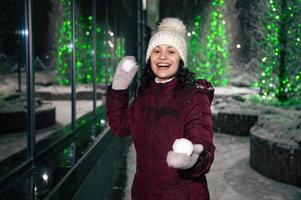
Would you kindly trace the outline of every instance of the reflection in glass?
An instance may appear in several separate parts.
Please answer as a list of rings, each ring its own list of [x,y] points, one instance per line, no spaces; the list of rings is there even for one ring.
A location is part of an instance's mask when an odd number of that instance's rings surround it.
[[[1,123],[0,132],[0,162],[4,160],[13,154],[27,148],[26,129],[26,88],[26,74],[27,76],[25,65],[25,37],[28,36],[28,31],[24,29],[24,6],[23,1],[11,1],[0,4],[0,84],[0,125]],[[13,165],[16,166],[26,160],[26,154],[21,155]],[[1,170],[4,174],[6,170]]]
[[[71,40],[71,24],[70,17],[71,9],[70,0],[62,0],[60,1],[52,1],[47,3],[47,1],[34,1],[34,6],[35,10],[33,18],[34,22],[34,42],[35,46],[34,50],[35,68],[35,80],[36,84],[35,87],[36,95],[44,104],[54,108],[55,111],[54,118],[55,123],[45,129],[42,134],[36,135],[51,135],[51,133],[71,123],[71,98],[70,75],[71,53],[72,49]],[[49,120],[49,116],[45,118]]]

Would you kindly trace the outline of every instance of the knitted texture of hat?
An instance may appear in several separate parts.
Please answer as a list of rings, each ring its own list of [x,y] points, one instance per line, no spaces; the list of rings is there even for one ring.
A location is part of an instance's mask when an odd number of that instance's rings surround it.
[[[187,61],[187,54],[186,33],[186,27],[181,20],[180,20],[176,18],[164,18],[158,27],[157,31],[152,37],[149,42],[147,51],[146,56],[146,60],[147,62],[151,54],[153,48],[159,45],[169,45],[174,47],[179,52],[180,56],[184,63],[184,67],[186,67]]]

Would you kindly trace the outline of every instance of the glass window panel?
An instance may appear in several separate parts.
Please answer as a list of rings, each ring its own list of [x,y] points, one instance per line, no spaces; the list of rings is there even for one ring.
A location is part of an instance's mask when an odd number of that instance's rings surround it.
[[[88,113],[93,111],[93,64],[92,33],[93,23],[92,4],[92,0],[82,1],[84,0],[77,0],[76,18],[75,21],[76,25],[75,29],[76,47],[76,86],[77,95],[76,108],[76,115],[77,119]],[[82,123],[77,125],[83,125]]]
[[[23,1],[4,1],[0,3],[0,86],[0,161],[1,165],[0,172],[0,176],[5,174],[9,170],[25,161],[27,157],[26,151],[27,145],[27,133],[26,128],[27,124],[26,117],[26,105],[27,85],[26,76],[27,76],[25,64],[25,55],[24,40],[27,33],[24,29],[24,20]],[[16,153],[22,153],[11,162],[7,162],[7,158]]]
[[[37,132],[37,141],[47,135],[58,129],[71,123],[71,57],[72,53],[71,38],[71,0],[66,0],[64,1],[34,1],[34,11],[33,18],[34,24],[33,28],[34,34],[34,62],[36,71],[35,72],[35,83],[36,97],[40,100],[42,105],[41,108],[55,110],[54,120],[52,114],[44,118],[44,120],[51,121],[52,123]]]

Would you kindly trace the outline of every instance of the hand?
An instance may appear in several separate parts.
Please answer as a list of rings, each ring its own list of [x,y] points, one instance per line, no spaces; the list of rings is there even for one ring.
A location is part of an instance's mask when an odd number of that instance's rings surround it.
[[[117,66],[114,76],[112,84],[112,89],[119,90],[123,90],[128,88],[130,84],[138,70],[138,67],[135,60],[135,57],[131,56],[126,56],[121,60]]]
[[[177,153],[173,151],[169,151],[167,155],[167,163],[169,167],[171,167],[179,169],[188,169],[194,166],[196,163],[198,159],[200,154],[204,149],[203,145],[199,144],[194,144],[193,147],[193,151],[192,155],[188,156],[187,154],[181,153]]]

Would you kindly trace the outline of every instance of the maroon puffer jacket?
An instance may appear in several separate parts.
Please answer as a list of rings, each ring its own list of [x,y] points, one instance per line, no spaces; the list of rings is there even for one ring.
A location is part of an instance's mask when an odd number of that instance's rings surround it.
[[[177,83],[177,79],[164,84],[159,84],[152,82],[150,87],[140,93],[131,106],[128,106],[128,90],[113,90],[109,87],[107,95],[107,117],[113,134],[120,136],[127,136],[131,134],[136,151],[137,159],[136,173],[134,179],[132,187],[132,200],[209,200],[209,194],[205,174],[208,172],[214,157],[214,151],[211,112],[210,107],[214,91],[210,84],[203,80],[198,81],[198,85],[190,88],[173,91]],[[166,158],[168,151],[172,150],[172,146],[175,139],[185,137],[196,144],[202,144],[205,150],[201,154],[195,166],[187,170],[178,170],[167,166]]]

